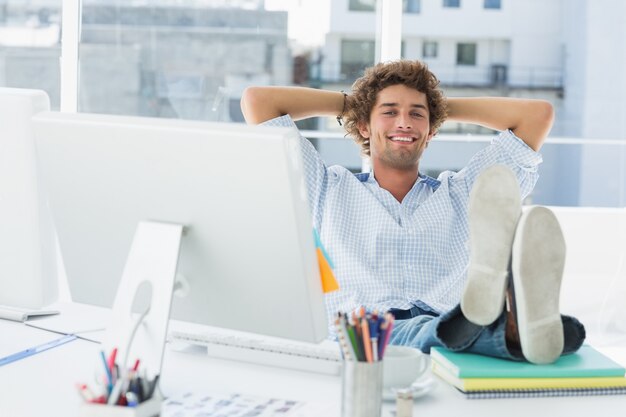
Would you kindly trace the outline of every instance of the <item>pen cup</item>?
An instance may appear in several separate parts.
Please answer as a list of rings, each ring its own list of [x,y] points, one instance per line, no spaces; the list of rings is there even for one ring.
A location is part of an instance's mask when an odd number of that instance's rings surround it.
[[[360,362],[347,360],[343,362],[342,377],[342,417],[381,417],[382,395],[382,380],[383,370],[382,361],[371,362]]]
[[[101,404],[83,403],[80,410],[79,416],[82,417],[156,417],[160,414],[162,401],[158,398],[152,398],[134,407],[130,407],[111,405]]]

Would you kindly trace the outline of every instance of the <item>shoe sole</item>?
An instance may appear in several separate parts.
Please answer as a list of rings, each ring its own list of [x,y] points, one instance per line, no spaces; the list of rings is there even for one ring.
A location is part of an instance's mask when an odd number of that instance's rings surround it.
[[[488,325],[494,322],[503,311],[512,246],[516,228],[521,212],[521,202],[518,180],[510,169],[500,164],[486,169],[477,179],[471,191],[468,206],[468,219],[470,238],[470,259],[465,287],[461,300],[461,310],[468,320],[479,325]]]
[[[521,215],[513,247],[512,265],[515,313],[523,356],[529,361],[536,364],[546,364],[554,362],[562,354],[564,342],[563,329],[559,306],[560,290],[566,254],[565,241],[556,216],[546,207],[533,207]]]

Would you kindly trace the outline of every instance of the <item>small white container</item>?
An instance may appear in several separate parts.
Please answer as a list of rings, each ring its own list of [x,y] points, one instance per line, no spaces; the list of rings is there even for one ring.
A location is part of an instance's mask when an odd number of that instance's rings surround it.
[[[153,398],[142,403],[135,407],[119,406],[110,405],[95,403],[85,403],[81,406],[79,416],[82,417],[155,417],[160,414],[162,401],[157,398]]]

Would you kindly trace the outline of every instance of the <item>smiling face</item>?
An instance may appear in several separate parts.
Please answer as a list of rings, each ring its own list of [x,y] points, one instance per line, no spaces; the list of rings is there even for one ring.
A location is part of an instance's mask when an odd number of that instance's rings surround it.
[[[369,139],[371,159],[374,170],[384,167],[401,170],[417,170],[421,155],[434,134],[430,129],[428,103],[425,94],[404,85],[399,84],[384,88],[379,92],[374,106],[370,115],[369,123],[359,126],[359,131],[363,137]]]

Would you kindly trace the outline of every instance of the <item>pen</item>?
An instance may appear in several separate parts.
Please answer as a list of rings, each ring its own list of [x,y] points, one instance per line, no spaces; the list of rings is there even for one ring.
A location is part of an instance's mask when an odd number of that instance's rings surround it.
[[[358,342],[357,343],[357,338],[355,332],[355,328],[353,324],[352,325],[352,321],[348,322],[347,315],[344,315],[344,319],[346,320],[346,325],[349,338],[354,349],[355,355],[355,361],[359,361],[363,360],[363,356],[360,350],[360,346]]]
[[[389,313],[386,313],[385,318],[388,323],[388,325],[386,331],[385,338],[382,344],[382,348],[380,357],[382,358],[384,354],[384,352],[386,348],[389,343],[391,334],[393,329],[394,317],[394,316]]]
[[[368,320],[369,329],[371,344],[372,355],[372,359],[374,362],[378,361],[378,339],[379,335],[378,326],[378,320],[377,315],[373,315],[371,319]]]
[[[362,329],[358,319],[357,320],[356,314],[353,313],[351,323],[354,327],[355,332],[355,336],[357,344],[357,348],[359,356],[359,361],[365,361],[366,359],[365,352],[365,348],[363,342],[363,338]]]
[[[109,405],[113,405],[117,404],[119,398],[122,391],[123,380],[119,379],[115,384],[108,399],[107,404]]]
[[[100,351],[102,361],[104,366],[107,378],[107,392],[110,393],[112,389],[112,383],[113,385],[111,371],[107,363],[105,356],[104,351]]]
[[[15,361],[20,360],[33,355],[69,342],[75,340],[78,336],[71,334],[48,342],[10,355],[0,359],[0,366],[3,366]]]
[[[380,343],[378,345],[378,355],[379,359],[382,359],[384,350],[384,343],[386,339],[387,329],[389,324],[387,320],[386,319],[382,319],[382,323],[380,326],[379,339]]]
[[[368,322],[362,313],[361,325],[362,331],[362,335],[364,347],[366,360],[368,362],[373,362],[372,353],[372,349]]]
[[[159,378],[160,375],[158,373],[153,380],[152,382],[149,390],[145,397],[145,400],[147,400],[151,399],[154,394]]]
[[[344,353],[344,357],[348,360],[354,361],[358,361],[354,347],[348,333],[347,328],[347,324],[344,316],[339,312],[336,321],[336,325],[338,333],[338,338],[341,346]]]
[[[113,375],[115,368],[115,361],[118,350],[115,346],[112,351],[109,357],[107,364],[110,371],[112,375]],[[117,375],[114,376],[117,377]]]
[[[77,384],[77,388],[79,393],[83,399],[87,402],[94,402],[94,401],[96,397],[86,384]]]

